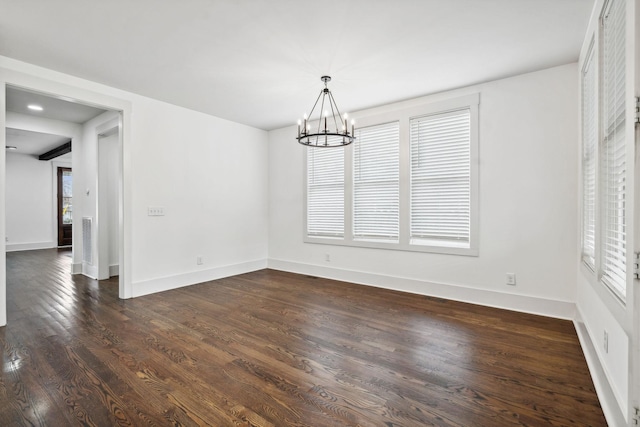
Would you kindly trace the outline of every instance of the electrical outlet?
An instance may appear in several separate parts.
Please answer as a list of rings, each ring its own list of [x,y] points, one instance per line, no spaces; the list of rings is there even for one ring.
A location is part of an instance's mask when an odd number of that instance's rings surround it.
[[[325,256],[325,262],[329,262],[331,261],[330,256],[330,254],[326,253]]]
[[[507,273],[506,276],[506,284],[508,285],[515,286],[516,284],[516,277],[515,273]]]
[[[604,331],[603,344],[605,353],[608,353],[608,343],[609,345],[608,333],[605,329]]]
[[[196,261],[197,265],[203,265],[203,260],[202,256],[197,256]]]

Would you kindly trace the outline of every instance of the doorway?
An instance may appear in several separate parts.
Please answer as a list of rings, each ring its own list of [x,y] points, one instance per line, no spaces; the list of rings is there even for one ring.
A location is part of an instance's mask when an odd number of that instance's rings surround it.
[[[2,123],[6,129],[27,126],[32,133],[40,132],[63,135],[68,138],[69,151],[52,162],[46,158],[53,167],[53,192],[53,200],[49,197],[52,209],[47,225],[51,231],[50,244],[28,249],[72,247],[72,261],[70,274],[84,274],[96,279],[120,276],[119,293],[122,298],[132,297],[124,285],[125,276],[122,272],[124,263],[124,248],[122,236],[124,232],[124,192],[120,190],[124,184],[122,125],[128,104],[110,98],[87,93],[87,98],[95,101],[86,101],[66,95],[63,87],[57,92],[52,84],[43,91],[3,82],[5,106]],[[104,145],[109,146],[108,169],[98,163],[106,156],[98,153],[100,140],[107,136],[111,137]],[[102,204],[108,208],[107,214],[100,215],[99,196],[106,191],[111,196]],[[106,243],[107,261],[99,266],[100,247]],[[86,231],[83,226],[85,218],[94,226]],[[89,266],[85,265],[85,252],[94,253],[89,258]],[[100,170],[110,171],[106,177],[98,177]],[[120,109],[100,105],[118,105]],[[0,321],[5,311],[3,307],[0,311]],[[39,108],[34,112],[30,107],[35,105]],[[106,270],[106,274],[98,274],[99,270]],[[2,281],[0,288],[4,288],[6,281]],[[5,217],[7,207],[5,194]],[[107,232],[101,231],[102,225]],[[66,161],[58,161],[64,157]]]
[[[104,280],[114,276],[119,276],[120,241],[119,228],[119,212],[120,188],[118,184],[121,169],[118,155],[120,137],[118,120],[112,120],[102,125],[97,128],[98,180],[97,213],[98,221],[97,247],[98,253],[97,259],[98,265],[98,280]]]
[[[118,185],[120,190],[119,217],[119,236],[120,252],[118,289],[119,297],[124,299],[133,297],[133,291],[131,269],[131,242],[130,209],[131,191],[127,184],[131,178],[130,164],[126,159],[130,158],[131,116],[132,102],[85,87],[39,78],[32,74],[16,71],[9,73],[0,73],[0,127],[4,128],[6,132],[0,132],[0,139],[6,139],[7,120],[13,112],[6,107],[10,90],[17,89],[23,92],[38,94],[50,101],[65,101],[70,105],[93,106],[100,109],[112,111],[118,118],[120,124],[119,159],[121,167]],[[76,220],[72,226],[75,232],[72,237],[77,243],[82,235],[82,216],[78,211],[79,201],[95,194],[95,188],[86,186],[75,189],[74,213]],[[6,247],[2,250],[4,261],[0,265],[0,326],[7,324],[6,275]],[[0,211],[6,219],[6,180],[4,172],[0,177]],[[82,266],[82,248],[78,247],[73,250],[74,261],[72,265],[73,273],[79,273]],[[74,158],[73,162],[74,179],[82,173],[78,168],[79,161]],[[1,237],[6,237],[7,228],[3,224],[0,228]],[[55,216],[51,214],[51,224],[55,226]],[[82,140],[83,134],[73,134]],[[0,155],[0,161],[6,160],[6,156]],[[51,205],[55,205],[55,197],[51,201]],[[51,185],[52,190],[56,187]]]
[[[57,170],[57,215],[58,237],[58,247],[68,247],[72,246],[72,239],[73,233],[72,229],[73,219],[73,211],[72,176],[72,168],[58,167]]]

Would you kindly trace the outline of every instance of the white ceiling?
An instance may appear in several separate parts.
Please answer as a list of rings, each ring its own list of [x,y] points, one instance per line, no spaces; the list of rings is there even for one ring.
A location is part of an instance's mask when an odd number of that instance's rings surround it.
[[[7,87],[6,96],[6,110],[13,112],[74,123],[81,124],[105,112],[105,110],[81,104],[71,102],[32,92],[11,87]],[[29,109],[28,106],[34,104],[42,107],[43,111],[34,111]]]
[[[0,0],[0,54],[259,128],[272,129],[294,124],[304,111],[308,111],[321,88],[320,76],[327,73],[334,78],[330,85],[341,111],[347,112],[568,63],[576,62],[594,0],[194,0],[172,1],[144,0],[20,0]]]
[[[6,96],[6,110],[11,112],[81,124],[105,112],[105,110],[52,97],[12,87],[7,87]],[[38,156],[47,152],[69,141],[69,137],[18,129],[6,128],[6,146],[15,146],[17,150],[6,150],[11,154],[22,154]],[[68,153],[63,156],[58,156],[56,160],[71,160],[72,153]],[[43,111],[33,111],[27,107],[34,104],[42,107]]]
[[[37,156],[45,153],[57,147],[70,141],[69,137],[18,129],[6,128],[6,146],[15,146],[18,150],[7,150],[7,153],[23,154]],[[69,159],[71,153],[65,155]],[[58,157],[57,161],[62,157]]]

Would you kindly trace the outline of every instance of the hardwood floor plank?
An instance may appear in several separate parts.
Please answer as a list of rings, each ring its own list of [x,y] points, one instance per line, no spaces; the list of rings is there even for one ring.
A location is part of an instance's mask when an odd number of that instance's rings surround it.
[[[129,300],[119,300],[117,278],[101,282],[70,274],[69,252],[42,250],[7,254],[8,326],[0,329],[3,369],[0,379],[0,425],[195,426],[449,426],[606,426],[572,322],[276,271],[264,270]]]
[[[49,364],[42,360],[42,356],[50,352],[41,345],[31,343],[30,338],[27,334],[17,337],[9,330],[10,339],[5,342],[11,342],[12,349],[5,348],[9,363],[5,363],[3,371],[9,375],[3,375],[3,384],[10,389],[4,391],[8,402],[13,404],[13,416],[3,415],[0,419],[6,416],[8,420],[12,419],[22,425],[40,425],[45,426],[54,423],[58,425],[69,425],[69,419],[63,410],[64,404],[51,395],[50,388],[54,374]],[[14,393],[20,393],[19,397]]]

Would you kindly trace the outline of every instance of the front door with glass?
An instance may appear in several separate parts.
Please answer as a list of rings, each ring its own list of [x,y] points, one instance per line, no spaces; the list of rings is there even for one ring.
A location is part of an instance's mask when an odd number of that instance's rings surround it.
[[[58,167],[57,173],[58,181],[57,191],[58,197],[58,246],[72,246],[72,172],[71,168]]]

